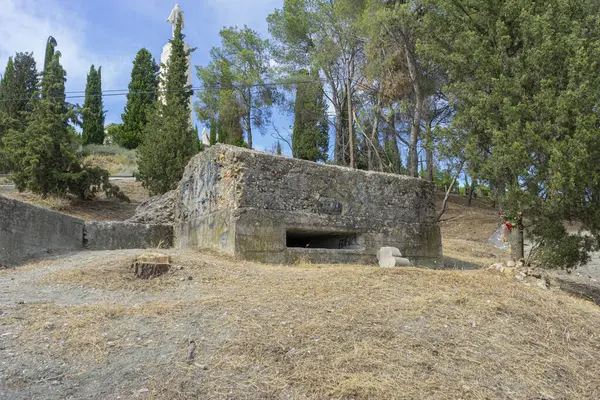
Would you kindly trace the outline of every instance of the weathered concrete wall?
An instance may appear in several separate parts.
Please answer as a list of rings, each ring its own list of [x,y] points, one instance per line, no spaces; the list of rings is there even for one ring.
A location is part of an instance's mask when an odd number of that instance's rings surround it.
[[[243,258],[275,263],[289,263],[299,259],[317,262],[375,262],[376,251],[382,246],[397,247],[416,264],[435,265],[441,258],[441,238],[436,219],[433,186],[428,182],[403,176],[355,170],[280,157],[230,146],[216,145],[193,158],[187,167],[179,186],[174,215],[175,221],[174,242],[177,247],[212,248]]]
[[[90,250],[107,250],[122,249],[166,247],[172,247],[173,229],[171,225],[141,224],[128,222],[112,221],[106,222],[89,222],[85,224],[84,244],[86,248]]]
[[[0,196],[0,264],[11,266],[21,263],[29,257],[41,255],[50,251],[60,251],[82,249],[83,243],[84,221],[80,219],[11,199]]]

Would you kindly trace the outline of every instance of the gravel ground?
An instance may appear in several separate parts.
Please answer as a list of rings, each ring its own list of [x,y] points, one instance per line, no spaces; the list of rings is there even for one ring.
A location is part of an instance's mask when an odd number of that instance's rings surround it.
[[[104,290],[87,286],[61,283],[53,284],[45,279],[50,275],[79,268],[93,261],[118,262],[144,252],[143,250],[125,250],[69,253],[55,256],[38,264],[14,270],[0,270],[0,399],[115,399],[148,398],[150,377],[160,376],[163,370],[185,363],[189,338],[203,338],[197,345],[203,357],[209,357],[213,350],[222,340],[222,332],[213,336],[207,327],[221,318],[208,312],[192,312],[172,318],[152,312],[144,314],[143,309],[167,298],[174,303],[192,301],[197,297],[199,282],[185,282],[185,290],[175,289],[160,291],[138,292],[119,290]],[[111,322],[110,311],[140,307],[142,312],[127,318],[120,317]],[[86,320],[87,310],[93,310],[93,315],[102,315],[102,307],[107,310],[96,330],[94,321]],[[65,321],[62,326],[57,326],[57,321]],[[43,330],[35,329],[41,324]]]

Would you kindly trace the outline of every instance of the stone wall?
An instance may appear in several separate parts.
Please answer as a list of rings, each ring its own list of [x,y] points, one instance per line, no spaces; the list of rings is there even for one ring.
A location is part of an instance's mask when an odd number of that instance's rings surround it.
[[[84,221],[80,219],[11,199],[0,196],[0,264],[10,266],[18,264],[33,256],[38,256],[53,251],[77,250],[83,248]]]
[[[172,234],[173,230],[171,225],[141,224],[128,222],[114,221],[108,221],[106,222],[89,222],[85,224],[84,244],[86,249],[93,250],[105,250],[124,249],[147,248],[154,248],[158,247],[165,248],[172,246]]]
[[[230,146],[216,145],[194,157],[187,167],[177,193],[175,204],[174,244],[178,247],[212,248],[243,258],[273,263],[289,263],[299,260],[318,262],[375,262],[376,251],[382,246],[397,247],[416,264],[434,265],[441,259],[441,237],[436,220],[433,185],[428,182],[399,175],[362,171],[286,158]]]

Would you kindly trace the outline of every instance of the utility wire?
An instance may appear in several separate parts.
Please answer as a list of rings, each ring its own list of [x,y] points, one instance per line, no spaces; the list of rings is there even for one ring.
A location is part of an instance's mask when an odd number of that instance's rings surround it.
[[[168,90],[144,91],[132,92],[127,89],[113,89],[105,90],[101,93],[90,93],[86,96],[97,97],[101,96],[106,97],[123,96],[128,94],[139,95],[145,94],[176,93],[190,91],[195,92],[212,90],[216,91],[221,90],[239,90],[257,87],[288,86],[292,85],[303,84],[322,83],[326,81],[323,79],[317,79],[319,80],[301,81],[277,82],[269,82],[246,85],[221,86],[221,85],[212,86],[194,87],[186,89]],[[0,103],[7,102],[20,102],[33,100],[36,101],[44,99],[60,99],[63,97],[55,96],[56,97],[34,98],[8,99],[0,99]],[[65,100],[70,99],[74,99],[85,98],[85,91],[71,91],[69,92],[65,92]],[[80,94],[78,95],[70,95],[72,94]]]

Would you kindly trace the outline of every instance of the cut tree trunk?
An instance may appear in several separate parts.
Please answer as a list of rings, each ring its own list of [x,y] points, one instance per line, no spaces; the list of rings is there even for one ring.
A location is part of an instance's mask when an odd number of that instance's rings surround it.
[[[168,271],[170,266],[170,256],[156,253],[141,254],[132,265],[135,274],[138,278],[147,279],[153,278],[162,275]]]

